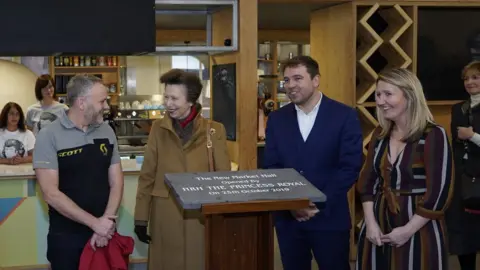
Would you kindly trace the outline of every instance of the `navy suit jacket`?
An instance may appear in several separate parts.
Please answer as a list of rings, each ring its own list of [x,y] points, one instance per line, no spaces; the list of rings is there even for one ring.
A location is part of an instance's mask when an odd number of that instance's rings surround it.
[[[323,95],[313,127],[306,141],[304,141],[299,129],[295,106],[291,103],[271,113],[268,119],[266,131],[266,142],[264,152],[264,168],[268,169],[279,168],[294,168],[328,197],[326,204],[316,206],[322,210],[307,222],[299,222],[295,220],[289,211],[279,211],[274,214],[275,226],[291,225],[300,226],[308,230],[348,230],[352,227],[347,197],[347,193],[357,179],[362,165],[362,131],[356,110]]]

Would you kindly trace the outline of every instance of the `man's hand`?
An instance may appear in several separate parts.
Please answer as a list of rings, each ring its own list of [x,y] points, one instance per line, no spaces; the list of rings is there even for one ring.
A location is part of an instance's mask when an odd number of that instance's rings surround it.
[[[302,209],[296,210],[292,210],[291,212],[295,219],[300,222],[307,221],[314,216],[320,211],[318,209],[311,201],[310,204],[309,208]]]
[[[474,134],[473,128],[471,126],[469,127],[459,127],[457,128],[458,138],[462,140],[469,140]]]
[[[94,233],[90,241],[90,244],[93,250],[96,250],[96,247],[104,247],[108,245],[108,243],[109,239],[107,237],[103,237],[99,235],[96,233]]]
[[[110,240],[115,230],[115,224],[114,220],[118,217],[116,216],[103,216],[99,218],[98,218],[94,224],[93,223],[92,229],[95,233],[99,235],[99,236],[106,237]]]

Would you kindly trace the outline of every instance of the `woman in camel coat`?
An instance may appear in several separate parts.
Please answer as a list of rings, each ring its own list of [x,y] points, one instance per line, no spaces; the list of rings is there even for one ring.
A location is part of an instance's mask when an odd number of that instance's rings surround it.
[[[201,107],[197,102],[202,90],[200,79],[194,74],[175,69],[163,75],[160,80],[165,86],[164,102],[167,109],[165,117],[154,122],[151,129],[140,175],[138,182],[135,211],[135,232],[140,241],[149,243],[148,270],[198,270],[204,269],[204,229],[201,211],[186,211],[181,209],[164,183],[164,177],[165,173],[205,172],[209,171],[209,162],[207,148],[207,127],[210,126],[210,138],[213,145],[214,167],[216,171],[225,171],[230,170],[230,161],[227,150],[225,129],[222,124],[205,119],[201,115]],[[150,236],[146,233],[148,225]]]

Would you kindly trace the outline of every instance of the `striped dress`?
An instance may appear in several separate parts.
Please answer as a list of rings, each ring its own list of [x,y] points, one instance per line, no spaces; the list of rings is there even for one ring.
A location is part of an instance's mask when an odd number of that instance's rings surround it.
[[[397,160],[391,163],[388,157],[389,149],[389,138],[378,139],[381,128],[376,129],[370,143],[366,161],[357,184],[357,188],[362,202],[372,201],[374,215],[383,234],[387,234],[397,227],[404,226],[415,214],[431,220],[411,237],[403,246],[397,248],[387,245],[377,246],[371,243],[366,237],[366,226],[364,221],[361,228],[358,244],[356,270],[444,270],[448,268],[446,245],[446,234],[443,218],[443,214],[450,201],[453,189],[452,174],[452,157],[449,142],[445,131],[442,127],[431,124],[427,128],[419,140],[407,143],[404,149],[398,156]]]

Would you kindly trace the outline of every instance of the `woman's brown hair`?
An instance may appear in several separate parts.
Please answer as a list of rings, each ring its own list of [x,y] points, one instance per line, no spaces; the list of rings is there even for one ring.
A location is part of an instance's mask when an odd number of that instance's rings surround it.
[[[20,119],[19,118],[18,124],[18,128],[21,132],[25,132],[26,131],[25,122],[25,118],[24,113],[20,105],[14,102],[8,102],[4,107],[1,112],[0,117],[0,129],[6,129],[8,125],[8,115],[11,109],[14,108],[18,111]]]
[[[183,85],[186,87],[187,93],[186,92],[187,101],[195,104],[198,100],[201,94],[203,86],[199,77],[193,73],[187,72],[180,69],[172,69],[167,72],[160,77],[160,83],[167,85]]]
[[[54,79],[49,75],[47,74],[43,74],[37,78],[35,86],[35,95],[37,100],[39,101],[43,100],[42,89],[46,87],[49,83],[53,86],[54,90],[53,95],[53,99],[56,100],[57,100],[55,89],[56,87]]]

